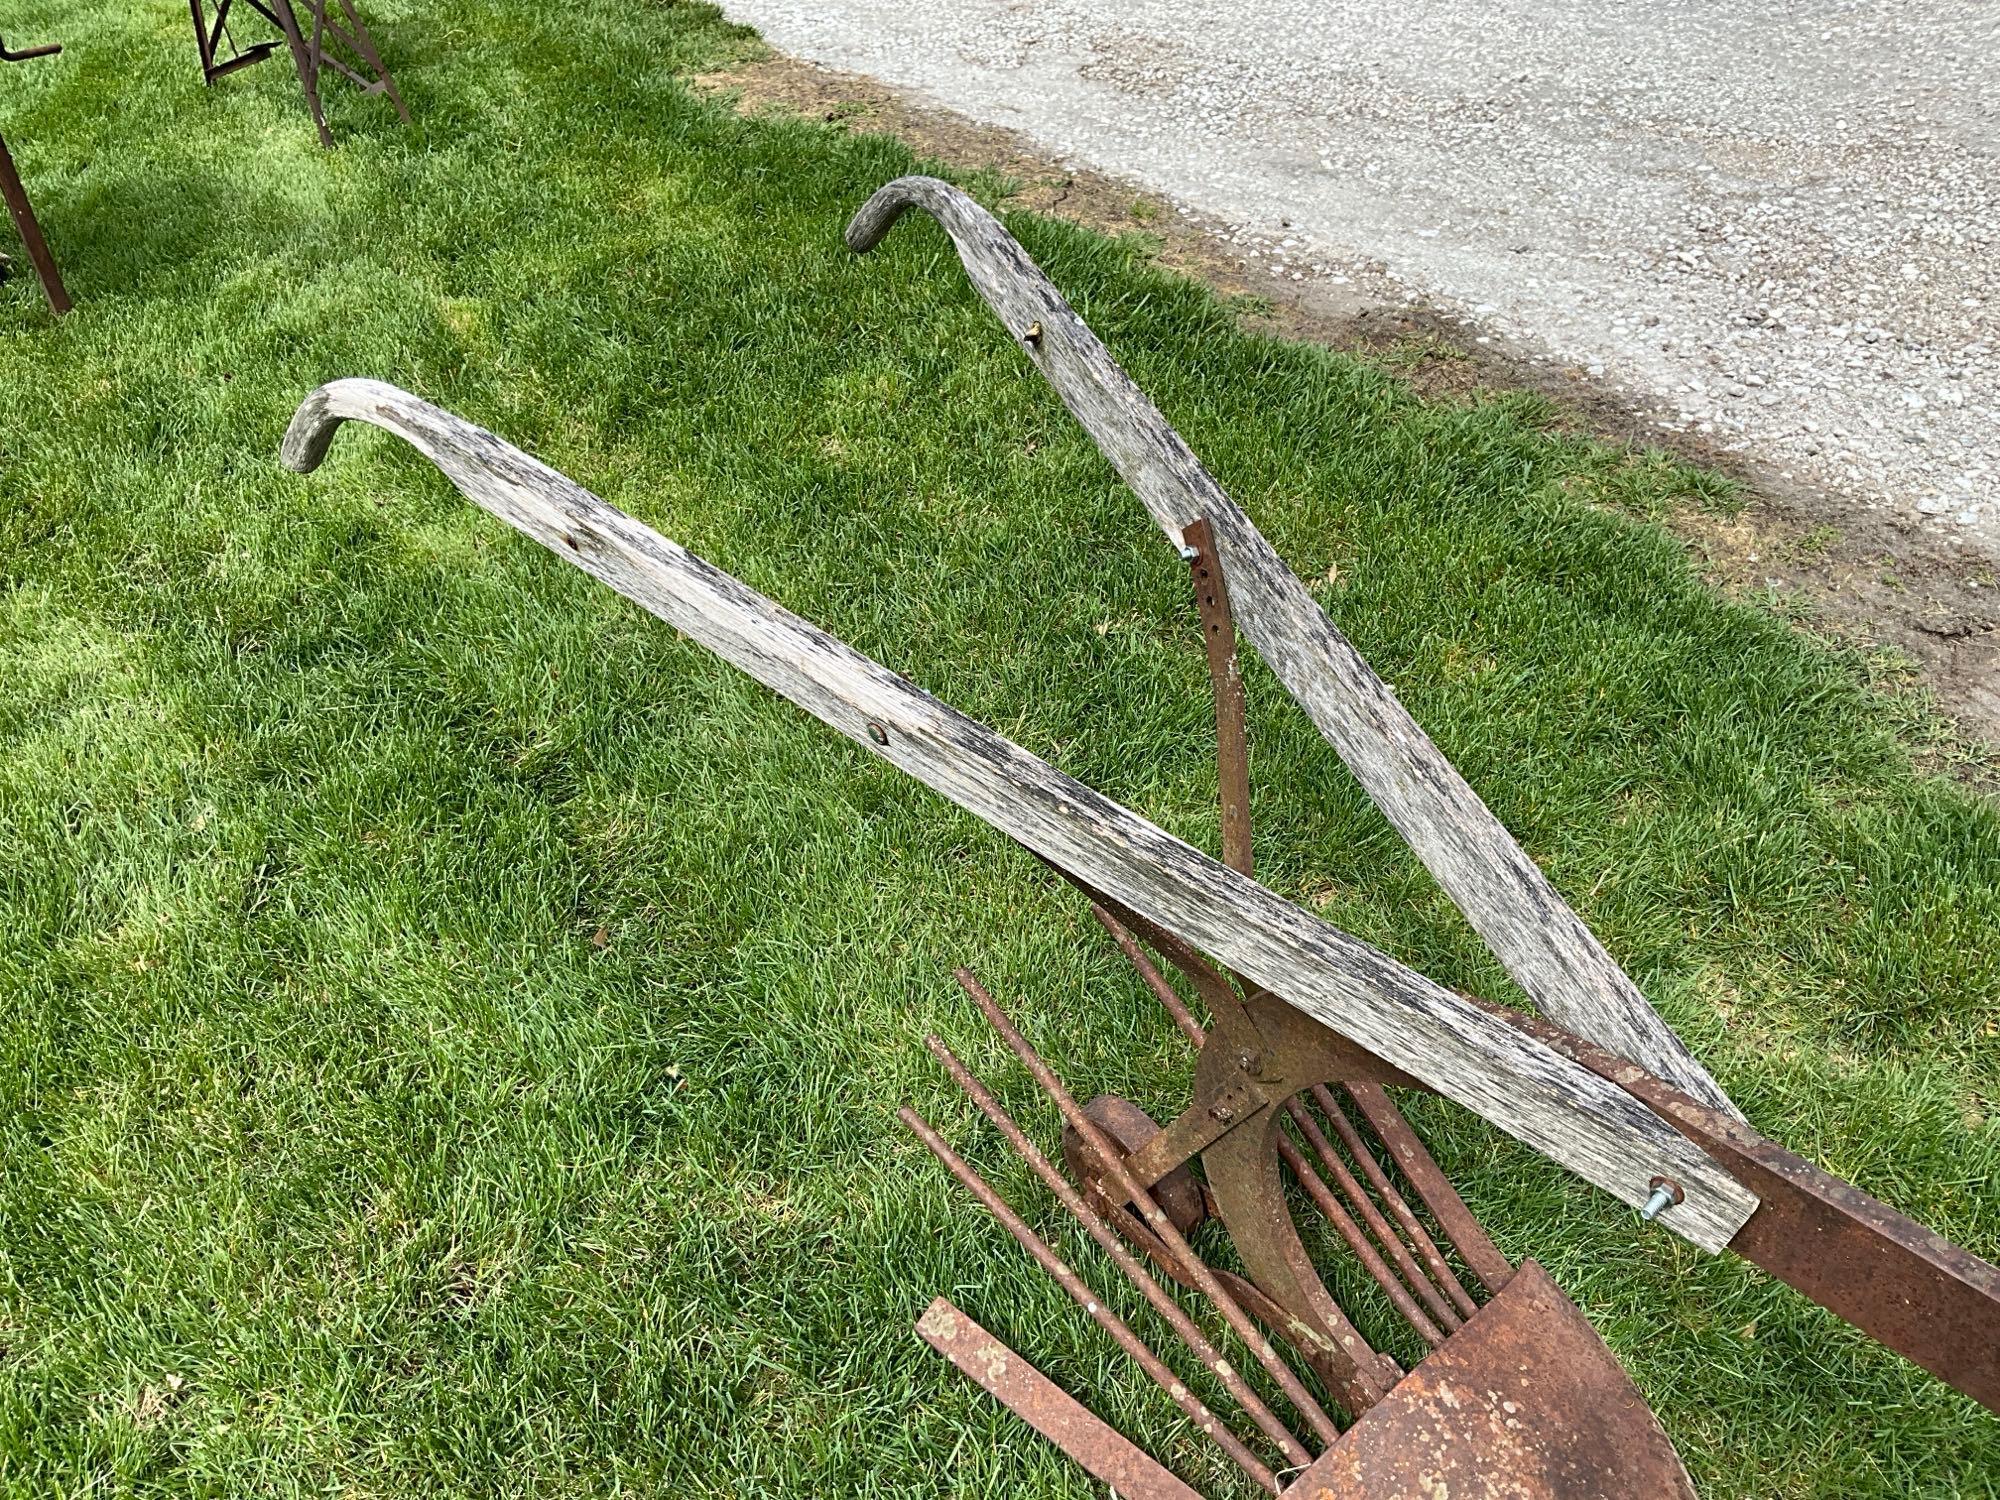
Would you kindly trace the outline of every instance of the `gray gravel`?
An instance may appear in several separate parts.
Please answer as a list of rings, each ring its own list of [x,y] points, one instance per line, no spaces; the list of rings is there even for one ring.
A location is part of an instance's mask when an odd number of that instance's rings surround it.
[[[2000,550],[2000,3],[1655,3],[1262,0],[1230,9],[1200,0],[953,0],[726,0],[726,9],[794,56],[874,77],[973,118],[1018,129],[1059,159],[1123,176],[1228,224],[1274,278],[1422,301],[1466,320],[1482,335],[1582,367],[1625,392],[1666,429],[1695,432],[1793,475]]]

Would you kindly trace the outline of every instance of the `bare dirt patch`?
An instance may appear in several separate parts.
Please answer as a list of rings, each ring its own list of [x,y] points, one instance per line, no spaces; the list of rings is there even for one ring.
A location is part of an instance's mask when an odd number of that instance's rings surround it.
[[[1110,234],[1146,234],[1157,246],[1156,263],[1209,284],[1254,332],[1320,343],[1379,361],[1426,399],[1463,399],[1494,388],[1532,389],[1556,401],[1577,428],[1615,442],[1660,447],[1728,474],[1743,486],[1747,504],[1733,517],[1691,508],[1667,519],[1714,584],[1739,595],[1783,599],[1799,623],[1821,634],[1881,651],[1879,681],[1890,690],[1917,694],[1948,723],[1931,758],[1975,782],[1992,783],[2000,764],[2000,562],[1965,543],[1844,496],[1790,481],[1775,466],[1728,453],[1692,434],[1668,432],[1579,367],[1553,366],[1422,307],[1391,298],[1383,286],[1274,278],[1242,230],[1185,213],[1164,198],[1108,176],[1062,165],[1015,133],[911,100],[876,81],[773,54],[691,80],[706,93],[730,95],[744,113],[786,112],[847,129],[895,136],[920,154],[964,172],[989,171],[1017,184],[1007,203]]]

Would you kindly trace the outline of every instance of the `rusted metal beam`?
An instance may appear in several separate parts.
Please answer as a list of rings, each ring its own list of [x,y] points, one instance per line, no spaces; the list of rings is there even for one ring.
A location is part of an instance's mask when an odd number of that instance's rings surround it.
[[[918,1321],[915,1329],[927,1344],[1086,1470],[1130,1500],[1203,1500],[1200,1495],[1044,1376],[1033,1365],[943,1297],[936,1298]]]
[[[2000,1413],[2000,1269],[1739,1122],[1705,1106],[1635,1065],[1540,1019],[1488,1002],[1480,1002],[1527,1033],[1631,1093],[1757,1195],[1761,1205],[1727,1247],[1996,1413]]]

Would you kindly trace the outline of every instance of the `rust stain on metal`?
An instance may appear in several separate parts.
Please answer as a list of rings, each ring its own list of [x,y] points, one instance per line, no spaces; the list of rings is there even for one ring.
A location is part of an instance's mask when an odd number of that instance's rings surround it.
[[[1497,1296],[1368,1412],[1286,1490],[1287,1500],[1353,1500],[1357,1497],[1449,1497],[1453,1500],[1604,1500],[1608,1497],[1643,1497],[1647,1500],[1694,1500],[1695,1492],[1677,1455],[1635,1386],[1581,1314],[1534,1261],[1526,1261]]]

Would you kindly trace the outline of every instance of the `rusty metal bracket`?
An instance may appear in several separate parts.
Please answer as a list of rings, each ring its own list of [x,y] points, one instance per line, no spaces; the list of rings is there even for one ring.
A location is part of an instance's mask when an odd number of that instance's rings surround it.
[[[1142,1148],[1126,1158],[1125,1165],[1139,1183],[1149,1188],[1203,1151],[1224,1134],[1254,1119],[1270,1104],[1267,1096],[1240,1070],[1223,1079],[1215,1091],[1171,1121]]]

